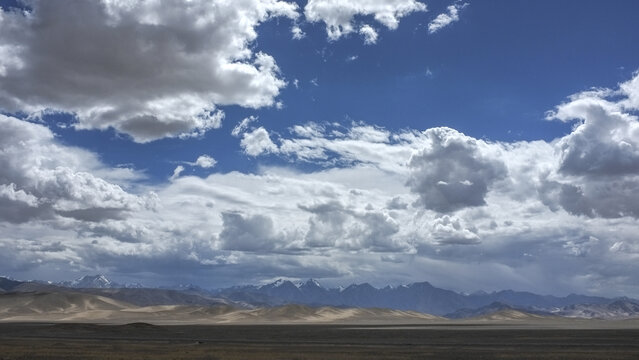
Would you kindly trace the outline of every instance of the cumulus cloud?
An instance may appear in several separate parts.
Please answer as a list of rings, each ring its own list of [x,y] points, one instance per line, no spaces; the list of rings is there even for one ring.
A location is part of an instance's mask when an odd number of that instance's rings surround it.
[[[297,4],[273,0],[251,0],[242,2],[182,1],[165,1],[149,0],[132,2],[111,0],[80,2],[70,0],[30,2],[30,12],[0,10],[0,108],[10,112],[23,112],[35,114],[50,110],[74,114],[76,120],[75,127],[81,129],[112,129],[132,136],[136,142],[146,142],[165,137],[180,137],[197,136],[210,129],[220,127],[224,114],[217,108],[222,105],[237,105],[254,108],[274,105],[280,90],[286,83],[281,79],[275,59],[268,54],[252,51],[250,46],[257,37],[256,27],[273,17],[282,16],[294,19],[298,17]]]
[[[376,43],[378,38],[378,34],[376,30],[372,27],[369,25],[364,25],[360,27],[359,31],[360,35],[362,35],[364,39],[364,44],[369,45],[374,44]]]
[[[194,164],[195,165],[204,168],[210,168],[214,167],[217,163],[217,161],[212,157],[208,155],[200,155],[196,160]]]
[[[561,178],[557,181],[545,179],[540,190],[545,201],[548,206],[555,209],[558,205],[571,214],[591,217],[617,218],[626,216],[639,217],[639,198],[637,194],[639,190],[639,177],[633,176],[620,179],[601,180],[582,177],[578,178]]]
[[[43,125],[31,123],[8,116],[0,115],[0,166],[3,170],[0,174],[0,199],[3,219],[15,222],[25,222],[35,218],[52,218],[58,216],[94,221],[122,216],[124,212],[148,206],[147,199],[130,194],[119,186],[93,174],[103,171],[104,167],[94,155],[86,151],[58,144],[52,132]]]
[[[309,205],[299,205],[300,209],[313,214],[308,220],[309,228],[305,237],[306,245],[310,247],[321,247],[340,248],[352,250],[361,249],[368,249],[374,251],[395,251],[407,248],[403,241],[393,238],[399,231],[399,224],[388,213],[381,211],[375,211],[370,208],[363,212],[348,208],[338,201],[333,200],[328,202]]]
[[[426,11],[426,5],[416,0],[380,0],[358,1],[330,0],[309,0],[304,9],[304,13],[307,20],[311,22],[324,22],[326,25],[326,31],[330,40],[336,40],[356,30],[355,18],[363,16],[373,16],[375,20],[387,28],[392,30],[397,28],[401,18],[415,12]],[[365,40],[368,40],[374,31],[369,25],[364,24],[363,26],[368,26],[366,31]]]
[[[219,236],[222,245],[222,249],[228,250],[247,251],[253,252],[274,250],[278,240],[272,220],[265,216],[259,214],[253,215],[246,215],[236,212],[229,212],[221,213],[223,224],[223,228]]]
[[[261,154],[266,153],[277,152],[278,148],[271,140],[267,130],[262,127],[259,127],[253,131],[244,133],[243,137],[240,143],[246,154],[252,156],[257,156]]]
[[[386,207],[391,210],[404,210],[408,208],[408,204],[402,200],[402,198],[398,196],[395,196],[386,203]]]
[[[444,213],[451,212],[467,207],[481,206],[485,204],[485,198],[490,186],[496,181],[506,177],[507,169],[501,160],[485,156],[482,152],[483,141],[474,139],[448,128],[433,128],[425,132],[428,142],[425,148],[412,156],[409,163],[412,172],[408,182],[412,191],[419,195],[419,199],[417,203],[425,208]]]
[[[306,33],[298,26],[296,25],[291,28],[292,38],[296,40],[300,40],[306,37]]]
[[[480,239],[476,229],[471,229],[463,227],[460,219],[446,215],[434,220],[432,235],[435,241],[440,244],[451,245],[472,245],[480,243]]]
[[[344,235],[344,227],[347,217],[344,213],[344,206],[337,201],[334,200],[326,203],[307,205],[300,205],[300,209],[314,214],[309,219],[309,229],[305,237],[307,245],[311,247],[333,247]]]
[[[447,7],[447,12],[439,14],[437,17],[428,24],[428,30],[430,34],[435,33],[445,27],[449,26],[450,24],[459,20],[459,11],[468,5],[468,3],[458,4],[451,5]]]
[[[562,117],[561,107],[588,97],[610,107],[605,114],[612,126],[606,134],[591,134],[581,129],[594,125],[591,109],[582,116],[564,118],[577,124],[571,133],[554,141],[488,142],[445,128],[395,131],[363,123],[346,124],[314,123],[295,125],[275,137],[264,128],[246,128],[238,132],[248,152],[282,157],[287,166],[275,167],[262,166],[254,173],[212,173],[204,177],[181,176],[162,184],[136,185],[129,172],[103,165],[96,154],[60,144],[47,127],[8,117],[0,118],[0,268],[31,275],[60,267],[80,272],[98,268],[116,273],[171,279],[180,268],[180,275],[213,286],[255,281],[285,275],[293,277],[325,276],[340,284],[377,278],[380,283],[425,281],[443,284],[466,278],[460,287],[500,288],[513,286],[547,292],[585,291],[596,292],[606,286],[639,294],[639,290],[628,275],[639,271],[636,235],[637,174],[631,161],[615,164],[616,158],[633,159],[635,78],[616,89],[589,92],[573,96],[555,110]],[[612,148],[618,155],[598,158],[587,149],[590,141],[597,142],[603,153]],[[570,152],[592,157],[592,168],[573,162]],[[154,199],[142,194],[150,189],[158,194]],[[259,147],[260,137],[270,140]],[[620,140],[632,146],[619,147]]]
[[[548,118],[563,121],[578,121],[572,132],[557,141],[556,146],[559,155],[557,173],[548,175],[545,179],[543,190],[546,194],[554,194],[553,198],[566,210],[574,214],[592,217],[600,216],[610,218],[628,216],[639,217],[639,198],[637,194],[639,177],[639,120],[635,113],[634,100],[638,97],[639,89],[636,85],[639,74],[635,74],[634,78],[619,85],[619,89],[597,89],[573,95],[564,103],[548,114]]]
[[[16,187],[16,184],[12,183],[10,184],[4,184],[0,185],[0,219],[14,223],[20,223],[45,214],[47,210],[39,208],[40,202],[37,197],[20,189],[19,191]]]
[[[573,97],[572,101],[562,104],[549,116],[564,121],[578,120],[582,122],[576,126],[573,132],[561,139],[558,145],[561,154],[560,163],[560,171],[572,175],[606,176],[610,175],[639,174],[639,122],[637,116],[623,111],[620,105],[592,93],[587,93]]]

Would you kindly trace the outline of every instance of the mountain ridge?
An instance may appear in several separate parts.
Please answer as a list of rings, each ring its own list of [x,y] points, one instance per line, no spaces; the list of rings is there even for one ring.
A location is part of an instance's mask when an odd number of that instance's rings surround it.
[[[300,305],[317,307],[330,306],[341,308],[383,308],[401,311],[411,311],[455,318],[465,318],[487,314],[492,305],[495,311],[519,311],[533,314],[581,318],[608,318],[615,319],[639,317],[639,301],[627,298],[610,298],[573,294],[562,297],[550,295],[540,295],[523,291],[505,290],[488,293],[483,291],[466,294],[437,287],[426,281],[391,287],[377,288],[368,283],[352,284],[344,288],[325,288],[315,279],[297,283],[283,279],[260,285],[245,285],[213,290],[207,290],[192,284],[157,288],[127,287],[112,281],[103,275],[87,275],[72,281],[53,283],[38,281],[22,281],[0,277],[0,294],[15,292],[62,292],[70,289],[77,292],[106,297],[140,306],[180,305],[199,306],[227,305],[245,309],[294,305]]]
[[[578,304],[606,304],[614,301],[619,298],[607,298],[594,296],[571,294],[564,297],[549,295],[540,295],[529,292],[509,290],[495,291],[490,293],[484,292],[477,292],[470,294],[463,294],[453,291],[436,287],[426,281],[393,287],[376,288],[367,283],[357,284],[352,284],[345,288],[326,288],[319,286],[310,287],[311,291],[304,287],[295,285],[292,281],[279,279],[274,282],[260,286],[248,285],[212,290],[212,294],[234,301],[246,301],[252,299],[260,299],[260,304],[273,306],[296,303],[315,305],[370,307],[377,307],[417,311],[442,316],[464,308],[475,309],[497,302],[504,303],[516,308],[527,309],[555,309]]]

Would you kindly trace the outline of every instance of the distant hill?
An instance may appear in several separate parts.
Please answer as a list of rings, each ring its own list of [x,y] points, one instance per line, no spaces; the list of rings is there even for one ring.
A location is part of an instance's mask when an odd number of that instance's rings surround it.
[[[555,311],[554,314],[558,316],[574,318],[603,319],[622,319],[639,318],[639,303],[628,300],[617,300],[607,304],[577,304],[564,307]]]
[[[224,299],[214,297],[206,293],[199,293],[192,290],[187,291],[147,288],[118,288],[110,287],[115,284],[102,275],[84,277],[72,282],[65,282],[55,285],[38,281],[18,281],[0,277],[0,288],[4,293],[11,292],[34,292],[63,293],[70,292],[88,294],[105,297],[139,306],[166,305],[199,305],[203,306],[222,305],[227,305],[233,302]],[[60,284],[74,285],[74,287],[69,287],[61,286]]]
[[[516,320],[520,321],[525,320],[539,320],[546,319],[548,316],[539,315],[513,309],[506,309],[498,311],[471,318],[471,320],[490,321],[512,321]]]
[[[114,288],[140,288],[144,287],[139,283],[129,284],[120,284],[112,281],[105,276],[106,275],[99,274],[95,275],[86,275],[71,281],[65,281],[54,284],[56,285],[71,288],[97,288],[101,289]]]
[[[516,308],[504,303],[498,302],[494,302],[482,307],[471,309],[468,308],[460,309],[454,312],[444,315],[444,317],[451,319],[480,318],[487,316],[491,316],[494,314],[502,314],[497,316],[502,316],[507,317],[507,314],[517,317],[515,314],[526,314],[538,316],[552,316],[553,314],[547,311],[542,311],[531,309]]]
[[[54,314],[84,312],[92,310],[121,310],[131,308],[129,304],[112,299],[93,295],[68,292],[45,293],[41,292],[19,292],[15,293],[6,293],[0,295],[0,316],[8,316],[6,315],[21,316]]]
[[[9,291],[13,291],[16,287],[22,284],[24,282],[13,280],[8,278],[2,277],[0,277],[0,290],[4,291],[5,292]]]
[[[215,297],[208,295],[183,291],[160,289],[152,289],[144,288],[140,289],[134,288],[129,288],[113,289],[76,289],[76,291],[96,295],[107,297],[139,306],[168,305],[198,305],[202,306],[225,305],[234,303],[225,299]]]
[[[434,316],[413,312],[383,309],[340,308],[332,307],[311,307],[303,305],[287,305],[279,307],[252,309],[240,309],[226,305],[204,306],[168,305],[142,307],[103,296],[68,291],[52,293],[30,292],[17,292],[0,294],[0,321],[41,322],[109,322],[113,323],[156,322],[205,324],[210,323],[244,324],[269,323],[351,323],[356,324],[379,323],[426,323],[436,320],[445,320]]]
[[[606,304],[615,300],[605,298],[571,294],[565,297],[560,297],[508,290],[490,293],[480,292],[467,295],[436,287],[427,282],[421,282],[395,287],[376,288],[368,284],[354,284],[342,289],[326,289],[313,279],[299,285],[287,280],[279,280],[266,285],[235,287],[213,291],[214,295],[231,300],[273,306],[288,304],[299,304],[356,307],[374,307],[416,311],[438,315],[449,314],[461,309],[477,309],[496,302],[523,309],[553,309],[576,304]]]
[[[89,275],[74,280],[55,284],[39,281],[21,281],[0,277],[0,293],[23,292],[65,292],[69,291],[100,296],[142,307],[170,305],[191,306],[227,306],[246,309],[277,307],[294,304],[313,307],[362,308],[381,308],[430,314],[455,318],[472,318],[496,312],[512,310],[542,316],[550,315],[579,318],[623,319],[639,317],[639,302],[633,299],[621,298],[614,299],[573,294],[561,297],[509,290],[464,294],[436,287],[427,282],[421,282],[393,287],[377,288],[367,283],[350,285],[344,288],[326,288],[314,279],[298,283],[287,280],[279,280],[263,285],[247,285],[215,290],[206,290],[192,284],[160,288],[129,287],[112,281],[103,275]]]

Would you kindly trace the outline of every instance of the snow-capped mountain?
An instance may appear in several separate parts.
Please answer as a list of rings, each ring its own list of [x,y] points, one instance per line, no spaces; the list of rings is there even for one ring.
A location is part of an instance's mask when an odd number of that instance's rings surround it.
[[[599,319],[626,319],[639,317],[639,303],[624,299],[620,299],[607,304],[577,304],[566,306],[560,309],[556,309],[552,313],[557,316],[576,318]]]
[[[54,284],[56,285],[70,288],[83,289],[91,289],[89,288],[98,289],[125,288],[143,288],[144,286],[138,283],[124,284],[120,284],[109,279],[104,275],[99,274],[95,275],[85,275],[81,277],[71,281],[65,281]]]
[[[546,311],[576,304],[610,304],[614,299],[571,294],[565,297],[548,296],[510,290],[489,293],[481,291],[470,294],[464,294],[436,287],[427,282],[421,282],[391,287],[377,288],[367,283],[351,285],[345,288],[325,289],[318,281],[311,279],[296,285],[288,280],[280,279],[272,283],[260,286],[248,286],[214,290],[213,293],[233,301],[242,301],[250,303],[255,300],[256,304],[265,305],[299,304],[358,307],[376,307],[418,311],[438,315],[451,314],[460,309],[473,310],[498,302],[519,309],[526,309],[530,311]]]
[[[119,284],[102,275],[87,275],[72,281],[53,284],[41,281],[21,281],[0,277],[0,294],[14,292],[55,292],[74,291],[110,297],[142,306],[189,304],[207,305],[214,304],[232,304],[245,308],[294,304],[317,306],[362,307],[373,307],[415,311],[458,318],[482,315],[495,311],[520,310],[526,313],[578,318],[620,319],[639,318],[639,301],[626,298],[615,299],[572,294],[561,297],[509,290],[494,292],[477,292],[466,294],[436,287],[427,282],[421,282],[405,285],[377,288],[367,283],[351,285],[345,288],[325,288],[317,280],[311,279],[296,284],[289,280],[281,279],[265,285],[246,285],[208,291],[191,284],[168,288],[144,288],[140,285],[135,286]]]
[[[305,282],[299,282],[297,285],[298,288],[303,288],[301,287],[308,288],[323,288],[323,286],[316,280],[311,278]]]
[[[113,288],[113,282],[103,275],[96,275],[92,276],[86,275],[82,277],[72,281],[71,286],[75,288]]]

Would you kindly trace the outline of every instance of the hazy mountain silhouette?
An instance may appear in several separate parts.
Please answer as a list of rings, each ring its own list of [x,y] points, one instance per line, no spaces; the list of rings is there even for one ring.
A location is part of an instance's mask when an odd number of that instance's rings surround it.
[[[467,295],[436,287],[427,282],[421,282],[395,287],[376,288],[367,283],[351,285],[343,289],[326,289],[314,280],[297,285],[287,280],[278,280],[272,283],[261,286],[245,286],[214,290],[214,295],[234,300],[252,303],[254,299],[261,305],[303,304],[354,307],[375,307],[417,311],[437,315],[449,314],[461,309],[477,309],[496,302],[506,304],[514,308],[527,309],[554,309],[577,304],[607,304],[615,300],[606,298],[572,294],[565,297],[561,297],[508,290],[490,293],[480,292]]]
[[[139,306],[172,305],[206,306],[227,305],[242,308],[274,307],[292,304],[315,306],[331,306],[341,308],[383,308],[424,313],[455,318],[475,317],[498,311],[512,310],[539,315],[550,314],[567,317],[602,318],[629,318],[639,316],[639,302],[625,298],[615,299],[573,294],[563,297],[508,290],[489,293],[483,292],[464,294],[436,287],[426,281],[395,287],[377,288],[367,283],[351,285],[345,288],[326,288],[314,279],[299,283],[281,279],[265,285],[246,285],[208,291],[193,284],[162,288],[128,288],[112,281],[102,274],[82,277],[73,281],[54,284],[37,281],[20,281],[0,277],[0,293],[23,292],[57,292],[72,291],[105,297]]]

